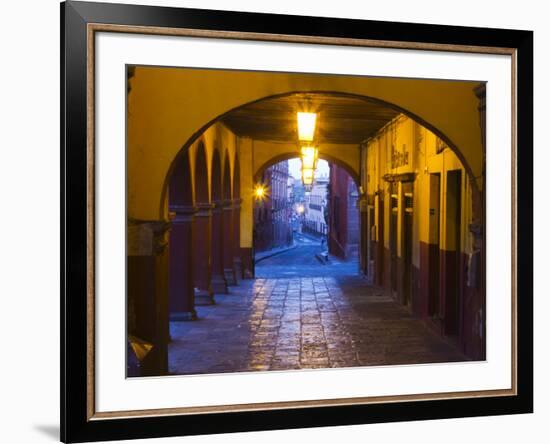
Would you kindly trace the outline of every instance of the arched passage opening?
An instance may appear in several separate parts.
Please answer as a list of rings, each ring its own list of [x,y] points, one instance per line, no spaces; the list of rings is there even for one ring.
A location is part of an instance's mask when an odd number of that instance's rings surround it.
[[[298,152],[287,152],[278,155],[269,160],[258,168],[254,175],[254,182],[261,182],[261,179],[266,169],[278,163],[294,159],[298,159]],[[319,152],[319,159],[325,160],[328,163],[337,165],[347,172],[357,187],[360,187],[360,179],[358,173],[354,169],[354,168],[344,161],[323,152]]]
[[[290,111],[293,112],[299,107],[298,103],[303,102],[305,96],[309,102],[317,96],[339,99],[345,99],[378,107],[388,112],[390,117],[385,119],[382,123],[386,124],[394,117],[401,114],[407,117],[432,133],[449,149],[455,154],[462,164],[471,186],[475,215],[476,220],[481,221],[482,217],[482,209],[483,163],[482,154],[470,155],[470,150],[455,143],[451,136],[431,122],[398,104],[372,96],[333,90],[294,90],[278,94],[266,96],[234,107],[215,117],[200,127],[185,143],[182,150],[188,149],[206,132],[218,123],[226,124],[240,114],[246,116],[246,112],[255,112],[269,102],[277,104],[281,101],[296,101],[295,105],[291,106]],[[344,167],[347,159],[342,159],[336,145],[333,153],[325,152],[321,155],[335,163],[340,162]],[[290,155],[290,153],[272,151],[261,164],[269,165],[274,157]],[[359,170],[351,166],[347,161],[348,171],[353,177],[359,177]],[[484,138],[478,125],[475,131],[479,141]],[[162,194],[167,190],[167,182],[165,181]],[[476,116],[476,122],[484,119],[484,115],[480,117]],[[163,206],[161,202],[160,214],[163,214]],[[290,110],[287,106],[285,113]],[[476,106],[476,114],[479,108]]]
[[[193,247],[193,219],[196,209],[193,203],[193,188],[189,152],[184,152],[178,158],[170,178],[168,204],[172,226],[170,234],[169,273],[169,285],[170,319],[176,321],[195,320],[196,316],[194,297],[193,276],[193,259],[192,255]]]
[[[357,203],[359,196],[359,181],[348,173],[351,167],[326,161],[324,156],[320,156],[312,186],[304,187],[301,176],[301,162],[294,152],[279,157],[272,163],[261,167],[255,176],[257,189],[263,189],[265,196],[256,196],[254,210],[254,246],[255,260],[254,275],[259,278],[285,278],[305,276],[350,276],[359,274],[360,217]]]
[[[222,172],[223,214],[233,212],[235,172],[231,177],[230,155],[245,157],[240,182],[249,193],[262,175],[279,161],[294,157],[297,151],[294,118],[296,112],[304,103],[320,115],[319,134],[319,156],[350,175],[356,188],[356,201],[360,214],[360,244],[359,253],[362,271],[372,283],[388,288],[393,297],[423,317],[453,319],[451,327],[439,326],[451,334],[460,336],[460,320],[466,316],[453,282],[464,281],[465,255],[472,251],[481,258],[483,245],[479,227],[483,219],[482,176],[475,176],[482,168],[470,165],[465,154],[448,136],[420,117],[398,105],[370,96],[332,90],[295,91],[269,96],[235,107],[207,123],[186,144],[192,146],[196,138],[211,132],[226,142],[236,137],[240,142],[224,149]],[[241,249],[258,250],[264,248],[258,240],[267,235],[254,231],[253,204],[247,195],[241,208],[239,240]],[[234,217],[223,217],[223,274],[226,283],[236,284],[234,246],[236,225]],[[345,249],[334,239],[327,243],[335,251]],[[271,232],[269,238],[273,239],[274,228],[264,223],[262,227]],[[458,176],[451,171],[460,171],[460,178],[455,186],[450,185]],[[433,276],[453,276],[436,282]],[[265,219],[268,213],[264,207],[259,217]],[[438,211],[438,222],[428,215]],[[435,183],[438,177],[440,185],[438,198]],[[244,274],[255,275],[250,265]],[[329,218],[332,225],[338,226],[340,221]],[[478,288],[473,290],[476,299],[480,299]],[[461,208],[460,212],[452,212],[452,207]],[[284,238],[284,234],[280,233],[274,237]]]

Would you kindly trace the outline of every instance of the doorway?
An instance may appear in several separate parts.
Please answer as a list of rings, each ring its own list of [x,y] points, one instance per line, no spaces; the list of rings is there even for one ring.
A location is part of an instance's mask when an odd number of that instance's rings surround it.
[[[446,243],[444,263],[445,289],[445,334],[452,336],[459,336],[460,314],[461,274],[460,260],[461,242],[461,196],[462,172],[458,170],[447,171],[446,216]]]
[[[429,223],[428,246],[428,315],[432,318],[440,318],[440,223],[440,187],[441,177],[440,173],[431,173],[429,180]]]
[[[390,261],[390,276],[392,297],[397,300],[398,292],[398,248],[399,202],[399,182],[391,182],[390,185]]]
[[[402,284],[402,291],[401,300],[403,304],[409,306],[412,300],[413,273],[412,272],[413,266],[412,261],[413,239],[413,182],[402,182],[403,208],[403,242],[402,246],[403,250],[402,265],[403,263]]]

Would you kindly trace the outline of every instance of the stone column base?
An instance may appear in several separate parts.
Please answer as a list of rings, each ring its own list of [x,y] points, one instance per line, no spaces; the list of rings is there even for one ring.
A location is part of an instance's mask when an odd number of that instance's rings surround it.
[[[236,273],[234,266],[233,268],[228,268],[224,269],[225,281],[226,279],[227,285],[232,286],[238,285]]]
[[[195,305],[200,305],[204,306],[211,305],[215,305],[214,292],[210,290],[203,290],[195,288]]]
[[[240,260],[241,268],[241,279],[254,279],[254,256],[252,248],[240,248],[241,254]]]
[[[243,273],[242,264],[241,258],[239,256],[235,256],[234,259],[234,266],[235,274],[237,278],[237,280],[241,277]]]
[[[197,314],[195,310],[191,310],[193,311],[177,312],[170,313],[170,321],[173,322],[178,322],[193,321],[197,320]]]
[[[213,277],[212,275],[211,286],[211,290],[216,294],[227,294],[228,292],[227,283],[225,277],[218,275],[214,275]]]

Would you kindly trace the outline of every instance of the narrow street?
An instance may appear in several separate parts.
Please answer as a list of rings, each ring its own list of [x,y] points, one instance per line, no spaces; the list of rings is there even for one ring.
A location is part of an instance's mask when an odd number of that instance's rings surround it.
[[[199,320],[192,322],[171,322],[172,341],[169,347],[169,369],[171,374],[191,374],[270,370],[282,370],[463,361],[468,359],[442,338],[427,329],[421,321],[412,317],[406,308],[397,304],[378,288],[369,286],[357,272],[357,263],[335,261],[332,257],[325,266],[314,255],[322,250],[319,243],[300,238],[299,247],[261,261],[257,267],[257,277],[230,288],[230,295],[216,295],[216,305],[196,307]]]
[[[256,263],[255,274],[257,278],[273,278],[306,277],[343,275],[350,275],[357,274],[358,270],[358,265],[356,257],[346,262],[331,255],[327,263],[323,263],[319,257],[326,247],[321,245],[321,240],[311,236],[298,233],[294,233],[294,243],[295,247],[286,251],[264,259]]]

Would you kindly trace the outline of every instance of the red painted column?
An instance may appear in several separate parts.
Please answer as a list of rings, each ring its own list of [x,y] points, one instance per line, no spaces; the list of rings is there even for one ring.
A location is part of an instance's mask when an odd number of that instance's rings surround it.
[[[193,223],[194,215],[197,210],[196,207],[186,206],[171,206],[170,209],[173,213],[172,228],[170,238],[170,258],[169,281],[170,307],[170,320],[175,321],[187,321],[196,319],[196,315],[194,299],[193,268]]]
[[[233,259],[235,274],[243,279],[244,275],[241,255],[240,242],[240,206],[242,200],[239,198],[233,200]]]
[[[142,376],[156,376],[166,374],[168,370],[169,311],[167,278],[168,268],[168,241],[170,229],[170,223],[165,221],[133,221],[128,224],[127,239],[128,250],[127,267],[128,289],[127,293],[128,315],[128,338],[132,349],[135,344],[146,344],[151,347],[146,354],[135,354],[140,366],[136,369],[128,369],[130,374]]]
[[[218,201],[214,203],[214,208],[212,209],[211,226],[211,269],[212,273],[211,280],[211,287],[214,293],[228,293],[226,280],[224,274],[223,253],[224,249],[223,238],[223,215],[224,201]]]
[[[213,204],[205,203],[198,203],[198,210],[194,217],[194,241],[193,257],[194,265],[193,270],[194,274],[195,294],[195,305],[210,305],[215,304],[214,295],[211,284],[212,268],[212,262],[211,258],[212,250],[211,246],[212,226],[212,214]]]
[[[234,258],[234,238],[233,240],[234,231],[233,200],[229,200],[224,203],[223,212],[223,265],[225,278],[228,285],[236,285],[237,283],[233,260]]]

